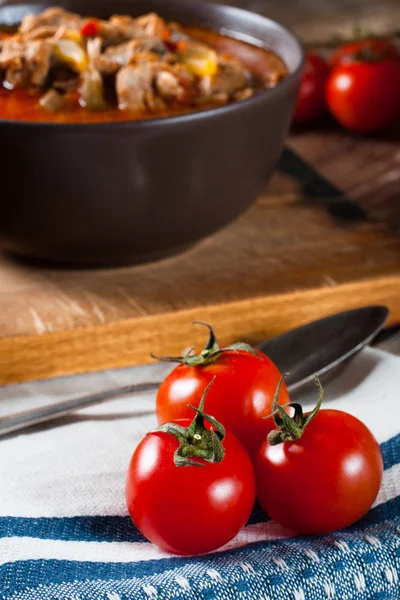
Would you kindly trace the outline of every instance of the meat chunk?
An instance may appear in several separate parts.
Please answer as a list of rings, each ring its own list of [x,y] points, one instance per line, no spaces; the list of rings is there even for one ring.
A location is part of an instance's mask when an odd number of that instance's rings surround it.
[[[29,74],[23,63],[22,59],[20,57],[16,57],[9,62],[8,66],[3,83],[4,87],[11,90],[16,89],[21,89],[27,86],[29,82]]]
[[[128,65],[135,51],[136,41],[133,41],[113,46],[108,47],[104,53],[99,55],[96,61],[96,66],[101,73],[105,75],[114,74],[123,66]]]
[[[24,40],[36,40],[49,38],[54,37],[59,30],[59,26],[49,26],[41,26],[36,28],[22,35]]]
[[[190,73],[180,64],[172,65],[162,61],[155,61],[129,65],[121,69],[116,75],[116,89],[120,108],[135,111],[141,111],[146,109],[159,110],[165,108],[165,101],[173,99],[180,101],[188,101],[194,94],[194,80]]]
[[[157,74],[164,66],[163,64],[152,63],[148,64],[129,65],[123,68],[117,73],[116,80],[116,86],[119,108],[125,110],[137,112],[149,109],[155,111],[165,109],[165,104],[161,97],[157,95],[155,85],[155,78]]]
[[[151,104],[154,93],[152,85],[153,81],[153,72],[147,67],[129,65],[124,67],[117,73],[116,80],[116,86],[119,108],[123,110],[144,111],[149,104],[149,98]]]
[[[118,45],[131,40],[142,40],[146,38],[153,38],[148,42],[154,45],[160,43],[161,37],[150,35],[147,31],[145,27],[141,27],[137,22],[138,20],[128,16],[113,16],[107,21],[98,21],[97,26],[99,36],[101,37],[105,46],[110,46]]]
[[[235,101],[242,101],[250,98],[255,95],[254,94],[254,89],[250,87],[249,87],[242,89],[234,93],[233,97]]]
[[[5,69],[9,67],[15,58],[21,58],[26,49],[27,45],[26,43],[18,39],[14,39],[14,36],[13,38],[6,39],[1,42],[0,61],[0,69]]]
[[[165,51],[165,47],[162,41],[162,34],[166,25],[164,20],[156,14],[152,13],[136,19],[129,16],[121,16],[117,15],[113,16],[108,20],[102,20],[97,22],[98,35],[101,37],[105,46],[115,46],[134,39],[141,42],[145,50],[156,49],[160,52]]]
[[[64,101],[63,96],[53,89],[51,89],[40,99],[40,106],[48,111],[53,112],[60,110],[62,108]]]
[[[149,61],[156,60],[159,58],[157,54],[151,52],[151,48],[152,44],[147,44],[137,40],[131,40],[131,41],[115,46],[108,47],[103,54],[100,54],[96,62],[96,66],[102,74],[106,75],[115,74],[120,68],[129,64],[134,60]]]
[[[142,29],[147,36],[156,37],[161,39],[163,32],[166,27],[166,22],[160,16],[155,13],[150,13],[136,19],[135,20],[135,25],[140,29]]]
[[[11,39],[3,42],[0,54],[0,69],[6,70],[5,83],[9,89],[15,89],[31,85],[35,87],[40,87],[44,85],[46,81],[51,67],[52,45],[48,40],[39,40],[27,42],[20,41],[16,42]]]
[[[102,39],[104,46],[112,46],[121,44],[127,41],[131,40],[135,37],[136,27],[132,18],[127,16],[113,16],[107,21],[97,21],[97,28],[98,34]]]
[[[188,69],[179,63],[171,65],[166,63],[163,63],[156,74],[155,79],[155,86],[160,96],[168,100],[172,99],[181,102],[188,102],[196,96],[195,79]]]
[[[227,101],[236,93],[249,87],[250,76],[244,67],[237,61],[233,59],[220,59],[216,75],[203,77],[200,82],[200,88],[203,94],[206,99],[214,98],[220,101]]]
[[[284,78],[286,73],[284,71],[274,70],[276,71],[272,71],[263,77],[263,79],[264,85],[266,89],[276,87],[280,81]]]
[[[29,15],[25,16],[19,29],[20,33],[25,33],[30,32],[39,27],[56,27],[63,26],[67,29],[80,30],[82,21],[81,17],[75,13],[69,12],[60,7],[51,7],[36,15]]]
[[[52,48],[52,44],[43,40],[37,40],[28,44],[24,57],[30,73],[30,81],[33,86],[40,87],[44,85],[48,76],[51,66]]]
[[[160,71],[156,76],[155,84],[158,92],[161,96],[167,99],[170,98],[182,99],[185,95],[185,89],[180,83],[178,78],[173,73],[166,71]]]

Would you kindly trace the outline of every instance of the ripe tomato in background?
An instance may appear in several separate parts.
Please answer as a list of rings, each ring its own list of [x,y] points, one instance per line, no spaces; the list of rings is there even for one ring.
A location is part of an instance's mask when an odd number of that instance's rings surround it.
[[[323,114],[326,109],[325,96],[325,86],[330,70],[326,62],[321,56],[314,52],[308,52],[305,71],[293,118],[293,124],[304,124],[316,120]]]
[[[322,388],[320,400],[313,412],[303,416],[301,406],[293,420],[286,415],[283,420],[289,419],[294,424],[289,427],[282,425],[280,431],[273,431],[261,447],[256,458],[255,467],[257,486],[257,497],[261,505],[270,517],[283,526],[299,534],[322,534],[346,527],[364,516],[371,507],[377,496],[382,481],[383,463],[379,445],[368,428],[354,416],[339,410],[319,410],[322,394]]]
[[[387,39],[378,40],[371,37],[366,37],[340,46],[331,56],[329,62],[330,66],[333,68],[339,65],[339,64],[351,62],[355,60],[387,59],[400,60],[400,51],[394,43]]]
[[[272,403],[281,375],[274,363],[264,355],[242,344],[220,349],[216,343],[214,334],[211,327],[210,341],[200,355],[185,358],[165,379],[158,390],[156,402],[157,419],[160,424],[182,418],[190,417],[191,411],[187,404],[198,406],[205,388],[216,375],[217,377],[207,396],[207,412],[217,419],[240,440],[250,455],[254,455],[270,430],[267,417],[272,414]],[[280,403],[285,404],[291,400],[284,384],[280,396]],[[202,354],[206,360],[201,362]]]
[[[208,418],[201,409],[193,421],[186,419],[164,425],[163,430],[147,434],[133,454],[128,471],[126,493],[127,506],[132,520],[145,537],[166,551],[184,555],[205,553],[217,549],[230,541],[246,523],[251,513],[255,498],[255,480],[253,467],[245,450],[235,436],[225,430],[210,417],[212,426],[216,428],[216,433],[204,425],[203,417]]]
[[[327,83],[326,92],[326,99],[329,109],[338,122],[348,129],[358,133],[367,133],[386,129],[395,124],[400,118],[400,62],[392,59],[379,59],[368,61],[362,61],[358,60],[341,64],[332,71]]]

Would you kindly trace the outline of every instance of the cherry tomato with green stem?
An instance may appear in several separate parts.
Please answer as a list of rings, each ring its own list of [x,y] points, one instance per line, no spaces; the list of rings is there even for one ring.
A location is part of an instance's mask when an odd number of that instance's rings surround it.
[[[387,129],[400,120],[400,60],[384,59],[373,60],[359,60],[341,64],[332,70],[326,86],[326,99],[330,112],[343,127],[357,133],[368,133]]]
[[[400,50],[390,39],[379,39],[369,36],[342,45],[334,51],[329,60],[329,65],[333,68],[345,63],[353,62],[359,60],[371,60],[387,59],[400,60]]]
[[[209,412],[240,440],[251,456],[255,454],[268,432],[268,419],[264,418],[272,414],[272,404],[276,388],[281,377],[279,370],[269,358],[246,344],[239,343],[220,348],[218,344],[212,326],[201,323],[209,328],[210,336],[207,344],[200,354],[174,358],[162,358],[162,360],[172,360],[180,364],[168,375],[159,388],[156,401],[156,413],[159,424],[182,418],[189,418],[191,414],[188,404],[198,406],[205,389],[211,380],[216,376],[216,380],[207,397],[207,407]],[[283,384],[280,399],[283,405],[290,401],[285,384]]]
[[[198,408],[192,407],[196,414],[194,420],[185,419],[165,424],[149,434],[143,439],[133,454],[127,475],[126,498],[129,513],[134,523],[146,538],[168,552],[183,555],[195,555],[213,551],[229,542],[247,522],[253,508],[255,497],[255,480],[253,468],[247,453],[234,435],[226,431],[218,421],[204,412],[204,401],[207,389]]]
[[[317,379],[320,390],[320,398],[313,411],[304,415],[300,404],[291,404],[295,414],[292,418],[274,402],[276,429],[271,431],[259,451],[255,461],[258,500],[269,516],[279,524],[298,534],[322,534],[346,527],[363,517],[371,507],[377,496],[382,481],[383,463],[380,448],[370,430],[358,419],[346,412],[328,409],[320,410],[322,399],[322,389]]]

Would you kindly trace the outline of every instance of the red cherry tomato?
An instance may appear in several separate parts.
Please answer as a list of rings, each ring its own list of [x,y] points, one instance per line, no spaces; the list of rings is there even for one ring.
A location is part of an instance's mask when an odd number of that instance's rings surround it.
[[[389,39],[378,40],[371,37],[367,37],[341,46],[333,53],[329,61],[330,66],[333,68],[340,64],[362,59],[368,60],[375,59],[387,59],[400,60],[400,50]]]
[[[255,454],[269,430],[267,417],[272,414],[272,403],[281,375],[278,369],[270,359],[248,347],[252,352],[240,349],[242,345],[221,349],[215,344],[213,354],[207,349],[216,340],[212,337],[202,354],[188,359],[174,369],[161,385],[158,391],[156,403],[157,420],[160,424],[177,419],[190,417],[191,411],[187,404],[198,406],[204,390],[213,377],[218,376],[207,397],[207,410],[239,439],[250,454]],[[283,404],[290,402],[289,395],[284,384],[279,402]],[[202,355],[208,358],[201,364]],[[196,360],[199,364],[195,365]]]
[[[142,441],[133,454],[128,471],[126,493],[127,505],[131,518],[146,538],[168,552],[184,555],[205,553],[223,546],[233,538],[247,522],[253,507],[255,498],[255,481],[253,467],[247,454],[237,438],[223,428],[211,418],[212,425],[217,427],[217,433],[204,425],[201,419],[208,418],[201,409],[193,422],[187,419],[164,425],[164,431],[150,433]],[[172,429],[175,434],[167,433]]]
[[[325,98],[325,86],[329,73],[329,67],[323,58],[314,52],[309,52],[307,56],[306,68],[302,83],[293,118],[293,123],[298,124],[314,121],[322,115],[326,109]]]
[[[400,118],[400,61],[386,59],[377,61],[365,62],[358,61],[340,65],[333,70],[327,82],[326,95],[328,107],[336,119],[346,128],[355,132],[364,133],[382,130],[394,125]]]
[[[375,500],[382,482],[383,464],[379,446],[369,429],[358,419],[347,413],[337,410],[320,410],[304,428],[299,439],[294,440],[289,436],[284,436],[282,441],[276,431],[270,434],[260,449],[255,462],[258,500],[269,516],[283,526],[299,534],[322,534],[346,527],[364,516]]]

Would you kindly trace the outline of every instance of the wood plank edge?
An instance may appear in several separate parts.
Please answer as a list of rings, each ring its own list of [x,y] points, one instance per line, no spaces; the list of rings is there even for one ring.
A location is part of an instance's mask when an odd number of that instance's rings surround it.
[[[385,304],[392,310],[389,324],[400,323],[400,277],[390,276],[310,290],[299,290],[288,293],[255,298],[224,304],[201,307],[105,324],[100,326],[61,331],[35,336],[18,336],[0,340],[0,384],[6,384],[136,365],[151,362],[150,352],[157,354],[178,354],[185,348],[194,344],[200,348],[204,343],[206,332],[200,326],[192,327],[191,322],[195,320],[207,321],[215,326],[220,344],[227,344],[240,338],[255,343],[286,331],[305,323],[339,311],[374,304]]]

